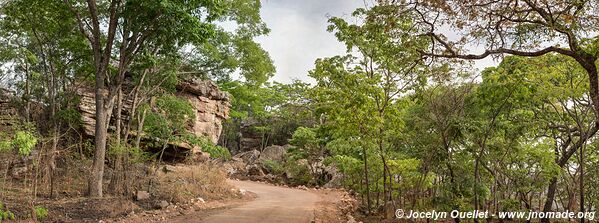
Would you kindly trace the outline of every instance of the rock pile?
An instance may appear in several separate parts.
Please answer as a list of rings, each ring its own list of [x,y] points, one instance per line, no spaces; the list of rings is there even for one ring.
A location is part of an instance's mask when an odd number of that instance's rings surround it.
[[[254,180],[264,180],[264,178],[270,178],[274,179],[276,177],[269,173],[264,164],[265,160],[271,160],[282,161],[284,157],[283,156],[286,151],[285,147],[277,146],[270,146],[265,149],[262,153],[257,150],[252,150],[245,152],[240,153],[233,156],[231,160],[224,164],[225,171],[231,176],[238,178],[248,178]],[[273,152],[283,148],[283,151]]]
[[[281,146],[279,145],[272,145],[267,147],[261,152],[257,149],[239,153],[233,156],[231,160],[223,164],[224,168],[228,175],[235,178],[256,180],[263,181],[268,181],[274,183],[289,183],[293,184],[294,179],[301,179],[306,176],[300,175],[303,173],[296,170],[303,169],[307,171],[314,170],[314,173],[320,175],[327,183],[323,186],[326,188],[335,188],[339,186],[341,182],[342,176],[334,166],[326,166],[321,162],[316,162],[311,164],[305,159],[293,161],[293,167],[289,169],[286,158],[288,151],[291,147],[290,145]],[[271,172],[273,163],[281,168],[279,173]]]

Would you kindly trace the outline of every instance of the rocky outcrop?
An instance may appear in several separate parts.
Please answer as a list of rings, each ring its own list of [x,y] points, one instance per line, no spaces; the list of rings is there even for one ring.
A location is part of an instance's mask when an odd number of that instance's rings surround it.
[[[11,105],[11,102],[14,96],[14,95],[11,91],[1,88],[0,89],[0,125],[12,125],[13,123],[17,118],[18,114],[18,110]]]
[[[226,92],[221,91],[215,83],[211,81],[182,81],[177,87],[177,96],[184,98],[189,101],[196,111],[196,118],[190,130],[195,134],[199,136],[204,136],[210,139],[213,143],[217,143],[222,131],[222,122],[229,117],[229,111],[230,107],[229,96]]]
[[[196,109],[196,118],[189,128],[191,132],[198,136],[203,136],[209,138],[212,142],[217,143],[222,130],[222,122],[228,118],[230,105],[228,94],[220,90],[216,84],[209,80],[183,80],[177,86],[177,96],[186,99]],[[76,88],[76,91],[80,97],[79,109],[82,115],[83,123],[83,127],[86,134],[93,135],[95,131],[95,94],[93,88],[81,86]],[[128,119],[129,115],[127,112],[131,106],[133,100],[124,100],[123,108],[124,107],[122,115],[123,119]],[[129,88],[132,86],[124,86],[124,88]]]
[[[240,153],[249,151],[254,150],[261,150],[262,145],[263,141],[262,134],[257,131],[255,127],[260,125],[257,121],[251,118],[241,121],[236,137],[233,142],[226,143],[231,152],[236,153]]]
[[[75,91],[80,97],[78,108],[81,114],[84,132],[89,136],[93,136],[95,132],[95,117],[96,119],[95,112],[95,93],[92,87],[85,85],[75,87]]]

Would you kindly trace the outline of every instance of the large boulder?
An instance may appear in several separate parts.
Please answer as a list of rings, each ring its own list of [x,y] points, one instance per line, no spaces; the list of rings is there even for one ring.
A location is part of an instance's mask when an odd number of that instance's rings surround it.
[[[227,162],[223,164],[223,167],[226,173],[230,176],[243,175],[247,174],[247,164],[243,162],[244,161],[238,158],[233,158],[232,160]]]
[[[265,148],[260,155],[259,161],[263,162],[263,161],[267,160],[271,160],[281,162],[283,161],[288,147],[284,146],[274,145],[272,145]]]
[[[326,177],[327,183],[322,187],[329,188],[336,188],[341,187],[343,176],[339,171],[334,165],[328,165],[330,166],[325,166],[324,171],[324,173]]]

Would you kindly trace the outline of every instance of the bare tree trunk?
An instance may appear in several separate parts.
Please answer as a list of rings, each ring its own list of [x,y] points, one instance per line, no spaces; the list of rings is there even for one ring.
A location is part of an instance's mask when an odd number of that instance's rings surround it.
[[[556,191],[557,187],[557,177],[553,177],[550,181],[550,183],[547,192],[547,196],[546,201],[544,205],[543,212],[551,212]],[[548,218],[542,218],[540,222],[543,223],[548,223],[550,222]]]
[[[57,125],[55,122],[53,129],[52,145],[51,150],[50,150],[48,155],[49,169],[50,189],[50,195],[51,199],[56,197],[55,190],[55,168],[56,170],[55,155],[56,153],[59,140],[59,130]]]
[[[137,136],[136,138],[135,147],[139,149],[140,145],[142,134],[143,127],[147,111],[147,109],[144,109],[138,116]]]
[[[117,152],[116,150],[115,155],[113,170],[113,173],[110,181],[109,188],[110,191],[115,194],[121,194],[121,185],[122,179],[121,175],[123,162],[122,163],[123,155],[124,151],[121,150],[122,146],[126,144],[126,142],[121,142],[122,116],[123,99],[122,94],[122,89],[118,89],[117,102],[116,120],[115,121],[116,123],[115,140]]]
[[[367,153],[366,147],[363,147],[363,151],[364,167],[364,174],[366,187],[366,191],[367,209],[367,214],[370,214],[371,207],[370,190],[369,180],[368,173],[368,167],[367,156],[366,151]]]
[[[88,192],[90,197],[103,197],[102,189],[104,170],[104,166],[106,147],[107,131],[108,119],[105,107],[103,91],[104,81],[104,73],[100,67],[96,65],[96,76],[95,99],[96,112],[95,129],[95,151],[93,159],[93,163],[88,184]]]
[[[580,185],[579,184],[580,190],[580,212],[583,213],[585,212],[584,201],[584,149],[585,145],[584,145],[580,147],[580,172],[580,177],[579,181]],[[585,218],[583,216],[580,220],[581,223],[583,223],[585,222]]]

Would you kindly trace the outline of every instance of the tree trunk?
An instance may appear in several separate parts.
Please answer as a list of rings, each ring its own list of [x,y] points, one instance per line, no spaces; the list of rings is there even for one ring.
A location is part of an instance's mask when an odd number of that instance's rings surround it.
[[[126,141],[124,142],[121,141],[122,121],[122,109],[123,103],[122,90],[119,88],[117,98],[117,106],[116,117],[115,122],[116,120],[115,142],[117,145],[117,150],[115,153],[113,171],[109,186],[109,190],[114,194],[120,194],[122,191],[122,177],[123,167],[122,169],[123,163],[123,153],[126,152],[121,150],[123,145],[126,145]]]
[[[557,177],[553,177],[550,182],[550,184],[547,191],[547,197],[543,210],[543,212],[551,212],[552,207],[557,187]],[[548,218],[542,218],[540,222],[543,223],[548,223],[550,222]]]
[[[584,148],[585,146],[584,145],[580,147],[580,172],[580,177],[579,181],[580,185],[579,184],[580,190],[580,212],[583,213],[585,212],[584,201]],[[580,223],[584,223],[585,221],[584,217],[580,219]]]
[[[368,167],[367,156],[366,151],[367,153],[366,147],[363,147],[363,151],[364,167],[364,174],[366,187],[366,191],[367,209],[367,214],[370,214],[371,204],[370,193],[370,189],[368,173]]]
[[[48,153],[48,176],[50,180],[50,196],[51,198],[55,198],[56,194],[55,193],[55,168],[56,170],[55,156],[57,149],[59,138],[59,132],[57,124],[55,122],[52,132],[53,132],[52,141],[52,145],[51,149]]]
[[[106,146],[108,118],[104,103],[103,87],[104,83],[104,74],[98,66],[97,69],[96,76],[95,99],[96,112],[95,133],[95,151],[93,159],[93,163],[88,184],[88,193],[90,197],[102,197],[103,195],[102,187],[103,183],[104,165]]]

